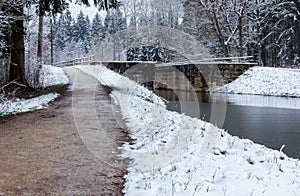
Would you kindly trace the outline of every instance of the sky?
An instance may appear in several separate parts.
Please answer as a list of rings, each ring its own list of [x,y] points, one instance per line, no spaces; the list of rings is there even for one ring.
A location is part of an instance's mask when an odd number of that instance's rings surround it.
[[[98,9],[94,7],[96,6],[94,6],[93,1],[89,0],[91,6],[90,7],[84,6],[86,5],[81,5],[81,6],[77,4],[74,3],[74,1],[71,3],[69,3],[69,8],[73,16],[76,18],[76,16],[80,13],[78,12],[83,11],[84,15],[88,15],[91,21],[93,19],[98,10]],[[102,10],[100,15],[105,16],[105,14]]]

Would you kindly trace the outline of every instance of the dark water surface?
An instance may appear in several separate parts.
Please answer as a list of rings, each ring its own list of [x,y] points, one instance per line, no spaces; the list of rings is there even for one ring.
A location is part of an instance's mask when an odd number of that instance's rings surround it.
[[[255,142],[264,145],[273,149],[280,149],[282,145],[285,145],[284,152],[289,156],[296,158],[300,158],[300,99],[295,98],[270,97],[250,95],[245,96],[241,95],[220,95],[212,96],[208,94],[198,93],[176,92],[159,90],[155,92],[169,101],[167,108],[170,110],[175,111],[182,112],[188,115],[206,120],[218,125],[219,127],[227,130],[230,134],[244,138],[250,139]]]

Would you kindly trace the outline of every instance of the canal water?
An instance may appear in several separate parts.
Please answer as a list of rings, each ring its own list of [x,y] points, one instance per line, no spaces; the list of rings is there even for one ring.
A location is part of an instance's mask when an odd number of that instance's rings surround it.
[[[245,95],[217,94],[213,94],[189,92],[180,91],[176,92],[163,90],[156,90],[155,93],[169,101],[166,109],[183,113],[190,116],[199,118],[213,123],[226,130],[231,134],[241,138],[250,139],[255,142],[271,148],[279,150],[283,144],[285,145],[284,152],[291,157],[300,159],[300,98],[273,97],[269,96]]]

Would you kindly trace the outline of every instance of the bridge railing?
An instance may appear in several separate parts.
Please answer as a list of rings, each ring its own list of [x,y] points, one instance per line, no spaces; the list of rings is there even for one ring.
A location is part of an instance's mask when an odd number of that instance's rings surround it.
[[[198,60],[195,60],[180,62],[160,63],[156,62],[143,62],[141,63],[151,63],[156,64],[156,67],[170,66],[179,65],[186,65],[191,64],[206,65],[206,64],[210,65],[214,64],[221,65],[229,65],[227,64],[234,65],[245,65],[254,66],[258,64],[254,62],[254,57],[252,56],[245,56],[241,57],[232,57],[214,58],[210,58]],[[118,63],[140,63],[142,62],[141,61],[105,61],[96,61],[96,57],[94,55],[90,56],[81,58],[75,58],[77,59],[61,62],[55,63],[52,65],[59,67],[73,66],[80,65],[87,65],[104,64],[113,63],[111,62]]]
[[[243,56],[241,57],[228,57],[212,58],[203,59],[200,61],[220,61],[235,62],[240,62],[238,63],[247,62],[254,62],[254,57],[252,56]]]
[[[62,67],[70,66],[85,65],[90,65],[94,63],[95,63],[95,59],[96,59],[94,55],[92,56],[90,56],[81,58],[77,58],[73,60],[66,61],[55,63],[54,62],[53,66]]]

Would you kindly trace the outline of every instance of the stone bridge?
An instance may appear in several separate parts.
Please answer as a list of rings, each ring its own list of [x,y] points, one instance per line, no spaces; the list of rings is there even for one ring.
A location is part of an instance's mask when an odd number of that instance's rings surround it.
[[[70,60],[72,61],[60,62],[53,65],[60,67],[82,65],[94,65],[101,64],[112,70],[121,74],[151,89],[169,89],[190,91],[188,90],[203,91],[208,90],[216,86],[221,86],[234,80],[246,70],[250,67],[257,64],[253,62],[252,57],[242,57],[220,58],[196,60],[177,62],[172,62],[166,63],[150,61],[97,61],[94,55],[85,58]]]
[[[94,56],[53,64],[60,67],[82,65],[94,65],[101,64],[112,70],[121,74],[151,89],[169,89],[190,91],[188,90],[203,91],[208,90],[216,86],[221,86],[232,81],[250,67],[256,65],[256,63],[252,62],[252,57],[242,57],[220,58],[196,60],[193,61],[173,62],[166,63],[150,61],[97,61]]]
[[[208,90],[216,86],[221,86],[234,80],[246,70],[250,67],[257,64],[253,62],[247,61],[253,57],[235,57],[237,58],[207,59],[197,61],[177,62],[163,63],[148,61],[149,62],[133,61],[123,61],[101,62],[105,66],[110,69],[128,77],[135,81],[152,89],[165,89],[182,90],[189,91],[187,90],[203,91]]]

